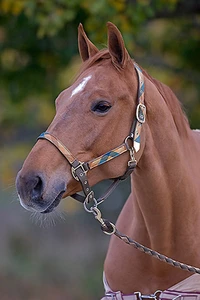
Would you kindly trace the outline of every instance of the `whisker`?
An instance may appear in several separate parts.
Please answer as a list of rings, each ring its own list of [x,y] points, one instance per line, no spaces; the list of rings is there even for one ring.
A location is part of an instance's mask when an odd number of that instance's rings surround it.
[[[2,190],[3,191],[7,191],[8,190],[16,188],[15,187],[15,178],[14,177],[12,178],[7,182],[5,182],[7,183],[3,185]]]
[[[42,228],[46,228],[55,227],[57,224],[57,222],[62,221],[62,222],[66,220],[64,212],[61,211],[57,209],[54,210],[54,211],[50,213],[44,214],[37,212],[32,212],[30,217],[31,221],[38,225]]]
[[[18,202],[19,204],[19,198],[16,190],[14,189],[11,194],[10,204],[11,202],[12,204]]]

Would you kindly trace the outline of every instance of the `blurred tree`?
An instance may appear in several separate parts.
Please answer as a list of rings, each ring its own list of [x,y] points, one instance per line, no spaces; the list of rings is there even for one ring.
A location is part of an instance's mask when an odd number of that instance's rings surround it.
[[[54,114],[54,100],[58,93],[69,84],[77,70],[78,60],[73,58],[77,53],[77,28],[79,21],[83,23],[88,34],[93,41],[100,49],[105,44],[106,24],[108,20],[114,22],[120,29],[123,34],[127,47],[132,55],[137,60],[150,69],[153,75],[169,84],[183,100],[188,111],[192,127],[199,127],[200,105],[198,101],[200,94],[200,61],[198,56],[200,49],[200,2],[196,0],[102,0],[97,1],[91,0],[47,0],[0,0],[0,77],[0,131],[1,141],[9,141],[10,137],[21,142],[26,133],[21,138],[21,130],[27,128],[27,133],[47,126]]]
[[[200,48],[200,0],[192,0],[59,0],[0,0],[0,189],[13,185],[16,174],[33,143],[37,134],[47,127],[54,114],[54,99],[61,90],[68,86],[79,68],[80,60],[77,54],[77,29],[79,22],[83,23],[86,30],[92,41],[100,48],[104,47],[106,39],[106,22],[110,21],[116,24],[121,31],[130,54],[155,77],[169,85],[175,92],[186,107],[192,127],[200,128],[200,62],[199,58]],[[78,209],[76,202],[62,202],[64,211],[67,203],[67,213],[68,224],[51,231],[50,236],[55,235],[53,240],[48,238],[47,232],[35,227],[28,220],[24,221],[26,216],[19,213],[16,208],[9,207],[7,213],[1,205],[1,235],[3,239],[1,250],[1,271],[5,255],[2,250],[8,242],[4,230],[10,230],[9,248],[5,248],[8,264],[7,277],[1,272],[1,299],[65,299],[93,299],[102,293],[99,279],[102,273],[103,259],[100,254],[106,246],[102,239],[98,244],[102,232],[96,231],[92,235],[92,228],[89,219],[79,215],[70,218],[70,212]],[[125,182],[126,186],[121,185],[113,197],[115,205],[120,207],[113,209],[113,204],[106,203],[106,207],[114,220],[129,191],[128,186],[129,182]],[[10,191],[8,196],[0,194],[1,204],[9,202]],[[20,223],[23,231],[18,231],[20,227]],[[98,271],[86,272],[90,269]],[[14,283],[10,289],[10,281]],[[39,224],[43,220],[38,219]]]

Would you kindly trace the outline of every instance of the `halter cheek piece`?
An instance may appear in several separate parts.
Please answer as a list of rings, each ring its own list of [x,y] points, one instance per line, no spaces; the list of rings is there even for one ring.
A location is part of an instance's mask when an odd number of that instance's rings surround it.
[[[126,179],[133,171],[137,164],[135,158],[134,153],[139,151],[140,147],[140,141],[141,129],[142,125],[145,121],[146,112],[146,108],[144,104],[144,77],[140,68],[134,63],[135,68],[138,75],[139,84],[138,85],[138,104],[136,110],[136,115],[131,128],[130,134],[125,138],[124,143],[100,156],[87,162],[81,162],[75,158],[72,154],[66,147],[63,143],[50,133],[46,132],[42,133],[37,139],[45,139],[52,143],[61,153],[67,160],[71,166],[71,171],[74,178],[81,183],[82,188],[84,196],[77,194],[72,195],[73,198],[80,202],[84,203],[84,206],[87,211],[91,212],[91,208],[88,208],[88,204],[94,202],[94,206],[96,207],[106,199],[112,192],[121,180]],[[106,192],[101,197],[96,200],[94,196],[94,193],[90,186],[88,182],[87,176],[87,172],[92,169],[105,163],[119,156],[129,150],[130,155],[130,159],[128,163],[127,169],[124,175],[113,180],[113,182]],[[131,142],[133,144],[130,146]]]

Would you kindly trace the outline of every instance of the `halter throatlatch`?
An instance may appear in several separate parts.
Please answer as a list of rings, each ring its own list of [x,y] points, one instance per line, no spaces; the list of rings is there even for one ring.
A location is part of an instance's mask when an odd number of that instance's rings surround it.
[[[135,153],[140,150],[140,140],[142,124],[145,122],[146,110],[144,103],[144,77],[140,68],[134,63],[135,68],[138,75],[138,102],[136,110],[136,114],[131,128],[130,133],[125,139],[123,143],[117,147],[109,151],[102,155],[87,162],[81,162],[75,158],[67,147],[51,133],[45,132],[40,135],[37,139],[45,139],[52,143],[61,153],[67,160],[71,166],[71,171],[74,178],[81,183],[82,188],[84,196],[77,194],[72,195],[72,197],[80,202],[84,203],[85,209],[90,212],[94,212],[93,208],[96,207],[106,199],[112,192],[116,187],[120,181],[126,179],[133,171],[137,164],[135,157]],[[98,200],[94,197],[94,193],[90,186],[88,182],[87,176],[87,172],[92,169],[101,165],[121,155],[129,150],[130,155],[130,159],[128,163],[126,172],[120,177],[114,180],[113,182],[106,192]],[[88,204],[93,202],[93,206],[90,208],[88,208]]]

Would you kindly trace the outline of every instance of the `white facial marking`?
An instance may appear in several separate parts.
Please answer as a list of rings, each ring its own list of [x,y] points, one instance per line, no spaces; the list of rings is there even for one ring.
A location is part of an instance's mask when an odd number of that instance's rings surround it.
[[[81,83],[72,91],[71,96],[70,98],[84,89],[87,83],[91,78],[92,76],[90,75],[84,78],[83,79]]]

